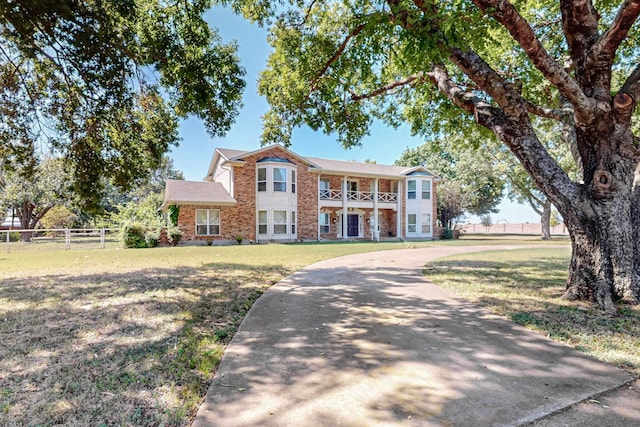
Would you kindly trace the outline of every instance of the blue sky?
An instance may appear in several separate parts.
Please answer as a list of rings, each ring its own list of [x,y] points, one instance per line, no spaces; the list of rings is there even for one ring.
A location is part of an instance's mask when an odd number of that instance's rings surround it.
[[[244,107],[228,134],[222,138],[212,138],[198,119],[192,118],[182,122],[179,132],[182,140],[179,146],[172,149],[170,155],[176,168],[183,171],[187,180],[201,180],[206,174],[214,149],[220,147],[247,150],[260,149],[261,117],[268,109],[268,104],[257,92],[257,81],[259,73],[265,66],[270,48],[266,40],[267,30],[251,24],[227,10],[215,7],[206,17],[209,23],[218,29],[224,42],[236,40],[239,46],[239,55],[243,66],[246,70],[246,86],[243,99]],[[413,148],[424,142],[418,137],[411,136],[408,128],[393,129],[382,124],[376,124],[371,130],[371,135],[364,139],[362,146],[346,150],[337,143],[335,137],[307,129],[296,130],[293,135],[291,149],[303,156],[362,161],[369,158],[380,164],[391,164],[398,159],[406,148]],[[500,207],[501,212],[492,216],[494,221],[505,219],[510,223],[529,222],[539,222],[539,218],[530,208],[505,201]]]

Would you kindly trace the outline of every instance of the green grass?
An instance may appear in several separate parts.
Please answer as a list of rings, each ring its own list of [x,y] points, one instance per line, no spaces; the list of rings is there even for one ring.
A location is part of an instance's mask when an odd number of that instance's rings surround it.
[[[410,242],[358,243],[330,242],[315,244],[168,247],[149,249],[63,250],[27,245],[27,250],[0,254],[0,425],[151,425],[179,426],[188,425],[205,393],[226,346],[254,301],[268,288],[285,276],[304,266],[324,259],[368,251],[430,246],[436,244],[460,245],[523,244],[542,243],[533,236],[492,238],[465,236],[463,240],[446,242]]]
[[[301,267],[327,258],[367,251],[424,246],[432,242],[406,243],[375,243],[170,247],[149,249],[51,250],[42,247],[0,254],[0,425],[157,425],[174,426],[188,425],[205,393],[226,346],[254,301],[273,284]]]
[[[425,270],[427,277],[440,286],[452,291],[466,299],[512,320],[516,323],[568,344],[603,361],[619,366],[640,376],[640,307],[623,304],[619,305],[619,317],[606,316],[592,304],[561,300],[566,282],[570,252],[569,248],[537,248],[523,250],[495,251],[447,257],[429,264]]]

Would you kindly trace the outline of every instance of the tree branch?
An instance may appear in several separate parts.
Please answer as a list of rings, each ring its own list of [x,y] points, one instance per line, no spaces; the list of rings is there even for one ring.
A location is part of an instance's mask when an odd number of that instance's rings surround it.
[[[377,89],[371,92],[363,94],[356,94],[355,92],[351,92],[351,101],[359,101],[364,99],[368,99],[385,93],[393,89],[404,86],[409,85],[423,78],[423,73],[420,73],[392,82]]]
[[[474,114],[476,121],[494,132],[516,156],[538,185],[548,197],[558,205],[573,206],[578,200],[579,188],[567,175],[541,144],[530,122],[525,102],[517,91],[506,82],[474,52],[464,52],[453,48],[451,58],[461,70],[496,101],[501,108],[496,108],[476,95],[463,90],[450,79],[445,67],[441,65],[435,66],[432,72],[428,74],[443,94],[461,108]]]
[[[585,118],[589,116],[588,111],[594,108],[593,102],[582,90],[578,84],[549,54],[544,48],[529,24],[518,12],[510,1],[496,0],[474,0],[475,4],[482,10],[490,15],[509,31],[512,37],[524,50],[527,56],[533,64],[560,92],[566,98],[571,102],[579,116]]]
[[[569,108],[563,109],[553,109],[540,106],[528,100],[525,100],[527,109],[529,113],[539,117],[561,121],[568,117],[572,117],[573,113],[573,109]]]
[[[561,0],[560,3],[564,33],[568,44],[570,55],[575,64],[583,60],[583,53],[589,49],[595,41],[598,36],[598,26],[599,16],[592,4],[592,0]]]
[[[333,64],[337,61],[344,52],[350,40],[360,34],[365,27],[365,23],[362,23],[357,26],[347,35],[343,41],[340,46],[334,54],[325,64],[316,77],[312,80],[310,84],[311,89],[310,93],[316,91],[320,80],[331,66]]]
[[[640,64],[636,66],[636,67],[627,78],[621,89],[614,97],[613,106],[617,114],[619,122],[627,124],[631,122],[631,117],[636,107],[638,98],[640,95]]]
[[[608,68],[613,61],[617,50],[623,40],[627,37],[628,33],[640,14],[640,0],[625,0],[619,9],[610,28],[604,33],[593,47],[591,57],[595,58],[599,61],[604,61]]]

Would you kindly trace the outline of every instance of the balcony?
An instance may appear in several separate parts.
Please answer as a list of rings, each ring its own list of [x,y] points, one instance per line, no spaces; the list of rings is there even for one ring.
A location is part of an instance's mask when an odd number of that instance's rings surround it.
[[[374,198],[374,192],[351,191],[347,191],[347,200],[351,201],[368,202],[373,202]],[[342,201],[342,191],[333,189],[321,189],[319,192],[319,196],[321,200]],[[397,193],[385,192],[378,192],[378,202],[385,203],[397,203]]]

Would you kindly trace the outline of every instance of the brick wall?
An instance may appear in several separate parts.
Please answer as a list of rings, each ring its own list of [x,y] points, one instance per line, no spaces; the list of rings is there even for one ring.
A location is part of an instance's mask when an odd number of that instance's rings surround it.
[[[221,213],[221,235],[213,239],[229,239],[234,240],[239,235],[249,240],[256,241],[256,162],[265,157],[275,157],[287,159],[297,166],[297,185],[296,189],[297,197],[297,235],[299,239],[310,240],[316,240],[318,228],[317,205],[318,196],[317,181],[317,174],[310,173],[307,165],[285,150],[278,147],[243,159],[246,163],[233,167],[235,199],[238,203],[234,206],[225,208]],[[195,236],[195,207],[186,207],[184,215],[182,206],[179,221],[184,234],[192,240],[209,240],[213,237]],[[287,182],[288,188],[290,189],[291,182]]]
[[[235,229],[233,220],[235,213],[235,207],[231,206],[208,206],[186,205],[181,205],[180,207],[178,220],[179,228],[183,234],[182,241],[195,241],[200,240],[204,241],[209,240],[234,240],[238,234]],[[220,230],[221,234],[217,236],[206,236],[196,235],[196,225],[195,215],[196,209],[220,209]]]

